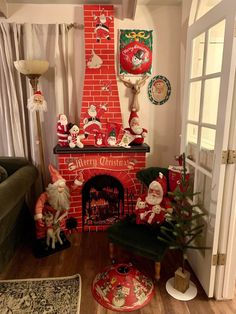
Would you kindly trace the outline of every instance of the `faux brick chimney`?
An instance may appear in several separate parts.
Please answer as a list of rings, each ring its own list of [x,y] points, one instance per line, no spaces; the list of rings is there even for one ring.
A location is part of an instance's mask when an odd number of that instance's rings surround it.
[[[124,192],[124,198],[121,209],[120,218],[134,209],[137,197],[142,193],[141,185],[136,176],[137,171],[146,167],[146,153],[150,151],[149,146],[145,144],[126,148],[119,146],[106,146],[96,147],[94,138],[91,134],[86,140],[83,140],[84,148],[78,148],[62,147],[58,145],[54,148],[54,153],[57,154],[59,172],[67,182],[68,186],[72,186],[75,179],[82,174],[84,180],[83,184],[77,190],[71,191],[71,203],[69,213],[69,217],[73,217],[77,220],[79,232],[84,231],[101,231],[106,229],[108,225],[99,225],[95,223],[90,225],[84,223],[84,213],[87,208],[84,208],[83,193],[86,189],[87,184],[101,175],[110,176],[117,180],[122,185]],[[84,26],[85,48],[86,67],[85,74],[80,122],[80,128],[83,129],[83,120],[88,117],[88,108],[93,104],[98,108],[102,103],[107,103],[107,110],[100,119],[102,126],[102,132],[106,132],[107,123],[119,123],[122,127],[122,121],[115,68],[114,33],[114,13],[113,6],[89,5],[84,5]],[[109,32],[110,40],[103,38],[98,43],[95,31],[97,22],[95,21],[94,16],[99,16],[103,10],[106,16],[112,17],[109,27]],[[93,50],[103,61],[101,68],[92,69],[87,67],[87,63],[90,59]],[[106,83],[110,83],[110,90],[107,91],[102,88]]]
[[[102,128],[102,132],[106,132],[106,122],[119,123],[122,127],[122,120],[120,106],[115,68],[114,34],[114,10],[113,6],[95,5],[84,5],[84,29],[85,51],[86,64],[84,81],[84,85],[82,103],[80,121],[80,126],[82,129],[84,118],[89,117],[87,112],[90,105],[94,104],[98,109],[101,104],[106,103],[107,105],[107,110],[101,118]],[[100,16],[102,11],[106,16],[111,18],[109,26],[109,32],[110,40],[102,37],[100,42],[96,42],[96,34],[95,30],[97,22],[94,18],[94,16]],[[91,57],[93,50],[103,61],[102,67],[95,69],[90,69],[87,64]],[[94,145],[94,138],[91,134],[83,143],[89,145]],[[106,91],[102,90],[103,84],[110,84],[110,91]]]

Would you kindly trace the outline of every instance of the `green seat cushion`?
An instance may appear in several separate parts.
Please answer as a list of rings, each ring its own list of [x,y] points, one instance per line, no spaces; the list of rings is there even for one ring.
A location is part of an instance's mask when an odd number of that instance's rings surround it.
[[[157,239],[158,232],[159,228],[155,229],[150,226],[146,225],[139,225],[126,220],[116,223],[107,229],[108,235],[109,240],[114,243],[123,246],[128,249],[139,255],[143,256],[156,261],[161,261],[168,247],[165,243]]]

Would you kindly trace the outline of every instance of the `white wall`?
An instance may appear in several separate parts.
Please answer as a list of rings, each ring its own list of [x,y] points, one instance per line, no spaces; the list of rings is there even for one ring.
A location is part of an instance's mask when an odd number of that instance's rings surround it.
[[[148,129],[148,135],[146,141],[151,146],[151,152],[148,157],[148,166],[167,166],[174,163],[174,155],[179,154],[180,138],[180,112],[179,108],[180,68],[180,42],[181,20],[181,6],[137,6],[136,17],[134,21],[127,19],[123,21],[117,21],[117,27],[123,29],[142,29],[153,30],[153,71],[151,77],[141,91],[139,100],[141,109],[139,113],[140,119],[144,127]],[[155,105],[149,101],[147,93],[147,86],[152,77],[157,75],[163,75],[169,79],[172,89],[171,95],[168,102],[161,106]],[[126,90],[123,84],[119,83],[120,98],[124,124],[127,125],[129,114],[127,109],[128,105],[128,100]]]
[[[180,130],[180,54],[181,28],[181,6],[142,6],[137,6],[136,17],[134,21],[128,19],[115,21],[115,27],[118,29],[142,29],[153,30],[153,71],[150,78],[142,89],[140,96],[140,102],[141,108],[139,113],[140,121],[143,127],[148,129],[148,135],[145,141],[151,146],[151,152],[148,156],[148,166],[167,166],[174,163],[174,155],[179,154]],[[73,22],[82,23],[83,19],[82,5],[55,5],[9,4],[9,14],[10,18],[8,20],[0,19],[2,21],[21,23],[40,23],[44,24],[59,23],[71,23]],[[172,87],[172,92],[169,101],[161,106],[154,105],[148,100],[147,89],[148,83],[152,77],[157,75],[165,75],[169,80]],[[131,95],[126,89],[123,84],[119,82],[118,84],[123,120],[123,126],[127,128],[129,115],[128,106]],[[78,48],[83,50],[83,47]]]

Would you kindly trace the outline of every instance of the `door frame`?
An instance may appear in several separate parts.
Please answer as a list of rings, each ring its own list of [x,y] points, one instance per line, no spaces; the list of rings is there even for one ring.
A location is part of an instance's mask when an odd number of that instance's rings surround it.
[[[234,298],[236,277],[236,233],[236,163],[232,164],[227,164],[225,180],[225,185],[223,205],[224,210],[222,212],[220,231],[220,236],[218,250],[220,254],[224,254],[226,257],[226,261],[225,265],[218,265],[216,273],[215,298],[219,300],[231,299]],[[228,149],[231,150],[236,150],[236,74],[235,70],[236,66],[236,36],[234,39],[234,44],[233,55],[235,56],[234,73],[233,71],[233,66],[231,75],[234,76],[233,96],[232,101],[232,105],[230,129],[230,133]]]
[[[235,72],[235,63],[233,59],[234,46],[232,41],[235,19],[236,4],[234,0],[223,0],[206,14],[188,27],[188,34],[186,54],[186,62],[185,77],[184,96],[183,119],[182,125],[181,152],[185,151],[186,139],[186,124],[188,112],[189,84],[190,73],[191,67],[188,65],[191,63],[192,49],[192,40],[202,33],[222,20],[225,19],[225,43],[222,62],[221,79],[224,83],[221,86],[219,98],[219,103],[222,103],[224,94],[227,98],[225,110],[225,119],[221,119],[221,115],[218,113],[217,125],[218,133],[220,128],[223,133],[222,140],[216,143],[215,150],[219,154],[215,154],[214,163],[219,166],[219,174],[215,174],[216,179],[218,177],[219,185],[217,199],[217,203],[214,232],[215,232],[212,250],[212,256],[219,253],[218,249],[222,244],[220,233],[222,233],[222,222],[229,221],[230,213],[222,210],[224,200],[223,195],[225,180],[227,180],[227,176],[226,165],[221,164],[221,150],[228,150],[229,132],[230,120],[232,103],[233,87],[234,78],[231,73]],[[219,298],[219,292],[223,286],[223,271],[219,272],[218,266],[212,266],[211,267],[211,276],[209,280],[209,288],[206,292],[209,297],[214,297]],[[195,271],[194,261],[190,259],[190,264]],[[223,230],[229,230],[229,224],[224,226]],[[208,259],[207,263],[211,263],[211,266],[213,261]],[[214,176],[213,169],[212,174],[212,179]],[[220,220],[225,216],[225,220]],[[192,6],[196,5],[195,1]],[[231,179],[231,186],[232,184],[232,177]]]

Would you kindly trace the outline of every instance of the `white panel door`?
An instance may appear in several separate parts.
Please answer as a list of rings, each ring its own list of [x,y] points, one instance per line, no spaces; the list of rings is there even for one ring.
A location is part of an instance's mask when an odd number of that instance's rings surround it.
[[[188,258],[191,265],[208,296],[212,298],[214,290],[216,267],[212,264],[213,257],[218,251],[219,232],[221,219],[222,203],[226,165],[222,163],[222,151],[227,150],[228,146],[230,117],[232,104],[232,88],[234,77],[231,70],[235,71],[235,65],[233,53],[234,27],[236,4],[236,0],[223,0],[191,25],[188,30],[184,98],[183,122],[182,126],[181,149],[188,156],[187,163],[193,178],[193,192],[201,192],[194,201],[202,203],[202,210],[207,214],[203,220],[205,227],[204,235],[198,245],[211,247],[211,250],[188,250]]]

